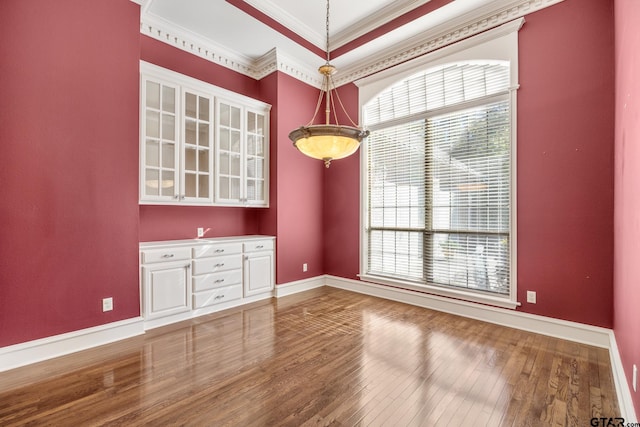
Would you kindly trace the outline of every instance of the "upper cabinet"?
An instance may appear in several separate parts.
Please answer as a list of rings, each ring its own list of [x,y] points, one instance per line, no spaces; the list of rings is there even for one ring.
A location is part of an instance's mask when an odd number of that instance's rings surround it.
[[[179,127],[177,123],[180,88],[176,85],[157,79],[142,79],[142,90],[141,107],[142,111],[140,124],[141,130],[141,151],[140,188],[141,200],[156,201],[171,201],[179,198],[178,178],[179,164]]]
[[[269,110],[259,106],[251,107],[222,99],[217,99],[217,137],[218,145],[216,151],[216,203],[227,205],[268,206],[268,189],[267,185],[268,173],[267,127]]]
[[[140,204],[167,204],[268,207],[269,133],[268,129],[270,105],[141,61],[140,178]]]

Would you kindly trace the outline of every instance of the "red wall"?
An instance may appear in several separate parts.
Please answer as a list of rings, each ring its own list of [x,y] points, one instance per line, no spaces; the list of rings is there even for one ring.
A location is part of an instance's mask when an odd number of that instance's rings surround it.
[[[2,202],[0,209],[0,347],[139,316],[138,262],[138,106],[139,6],[128,0],[89,2],[82,0],[34,1],[0,1],[0,95],[0,145]],[[103,314],[101,299],[109,296],[114,298],[114,310]]]
[[[558,4],[527,16],[525,25],[519,32],[520,87],[518,98],[518,300],[523,302],[520,311],[606,327],[612,327],[613,235],[613,17],[611,3],[598,0],[567,0]],[[327,273],[355,279],[358,269],[359,186],[358,159],[337,161],[325,177],[325,260]],[[537,291],[537,304],[526,304],[526,290]],[[349,105],[356,102],[352,96]]]
[[[277,283],[286,283],[327,273],[355,279],[358,272],[359,188],[358,155],[334,162],[330,169],[294,150],[287,133],[310,120],[319,91],[279,71],[259,82],[139,34],[139,7],[128,0],[97,2],[62,0],[56,2],[0,1],[0,57],[12,59],[0,61],[0,156],[3,160],[0,176],[4,196],[0,212],[0,347],[128,318],[139,316],[138,241],[194,237],[196,227],[212,227],[208,235],[277,234]],[[528,16],[520,35],[520,88],[518,96],[519,300],[527,289],[538,291],[538,304],[520,307],[524,311],[607,327],[612,326],[613,286],[613,17],[610,3],[597,0],[569,0]],[[139,58],[273,104],[271,138],[271,207],[267,209],[138,206],[138,130]],[[639,181],[634,171],[638,134],[637,104],[629,104],[638,90],[627,68],[637,64],[637,34],[623,32],[639,14],[632,0],[616,0],[625,11],[618,14],[620,44],[618,48],[618,105],[631,105],[618,119],[616,176],[621,182],[616,199],[616,331],[625,364],[638,363],[637,313],[637,269],[631,258],[638,246],[638,199],[631,184]],[[354,118],[358,92],[350,84],[339,89]],[[101,313],[101,298],[114,296],[114,312]],[[309,264],[309,272],[302,273],[302,263]]]
[[[140,241],[148,241],[195,238],[197,228],[202,227],[206,230],[205,237],[213,237],[258,234],[261,232],[258,221],[256,209],[221,207],[194,207],[147,205],[141,205],[139,209],[140,225]],[[261,97],[261,88],[256,80],[223,67],[147,36],[141,36],[140,51],[140,59],[253,98],[270,102]]]
[[[519,36],[520,89],[518,96],[518,300],[523,302],[522,311],[605,327],[612,327],[613,235],[613,102],[614,84],[613,61],[613,12],[611,3],[599,0],[568,0],[528,16]],[[526,303],[526,290],[537,291],[537,305]]]
[[[353,279],[357,279],[357,275],[359,271],[360,213],[359,209],[360,179],[360,149],[355,154],[347,158],[334,161],[324,174],[324,213],[323,218],[325,238],[323,242],[323,254],[326,274]],[[353,84],[348,84],[338,88],[338,92],[352,120],[358,123],[358,88]],[[350,121],[338,107],[338,119],[340,124],[351,125]]]
[[[633,0],[615,0],[615,13],[616,45],[615,54],[616,74],[615,175],[614,234],[615,238],[614,255],[614,330],[624,369],[630,386],[632,382],[632,367],[635,363],[640,369],[640,277],[640,264],[637,259],[640,252],[640,85],[638,78],[640,67],[640,2]],[[640,415],[640,393],[631,390],[636,413]]]
[[[311,120],[320,91],[284,73],[277,72],[277,123],[270,142],[277,147],[277,271],[276,283],[280,284],[317,276],[325,273],[322,254],[323,232],[322,222],[323,204],[323,175],[325,171],[323,162],[304,156],[292,144],[288,137],[289,132],[307,123]],[[303,273],[302,264],[308,263],[308,271]]]
[[[272,105],[270,113],[270,150],[269,154],[270,158],[269,167],[269,187],[270,209],[260,209],[257,216],[260,233],[266,235],[276,236],[278,231],[277,213],[278,207],[277,189],[278,187],[278,151],[278,118],[279,114],[278,101],[278,77],[279,73],[275,72],[263,78],[260,82],[260,91],[262,98]],[[275,242],[277,247],[278,241]]]

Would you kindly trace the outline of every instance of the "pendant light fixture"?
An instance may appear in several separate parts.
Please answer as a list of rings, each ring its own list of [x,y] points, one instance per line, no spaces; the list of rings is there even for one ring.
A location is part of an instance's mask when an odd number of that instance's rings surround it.
[[[332,76],[336,72],[336,68],[330,64],[329,35],[329,0],[327,0],[326,19],[326,63],[318,68],[323,77],[323,83],[313,117],[308,124],[290,132],[289,137],[297,149],[307,156],[318,159],[323,160],[328,169],[332,160],[344,158],[354,153],[358,148],[362,140],[369,135],[369,131],[361,129],[355,124],[346,111],[335,87]],[[335,111],[334,94],[346,116],[353,126],[339,125]],[[325,99],[325,124],[321,125],[312,124],[315,120],[322,103],[323,94]],[[335,124],[329,123],[332,105],[334,109]]]

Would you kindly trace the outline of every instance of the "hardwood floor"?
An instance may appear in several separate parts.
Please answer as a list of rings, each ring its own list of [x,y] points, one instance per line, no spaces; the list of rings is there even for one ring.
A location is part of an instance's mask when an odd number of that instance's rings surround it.
[[[397,426],[589,426],[591,417],[617,417],[619,412],[607,350],[468,319],[408,305],[325,287],[152,330],[141,336],[18,369],[0,373],[0,426],[37,425],[70,426],[109,425],[271,426],[280,425]]]

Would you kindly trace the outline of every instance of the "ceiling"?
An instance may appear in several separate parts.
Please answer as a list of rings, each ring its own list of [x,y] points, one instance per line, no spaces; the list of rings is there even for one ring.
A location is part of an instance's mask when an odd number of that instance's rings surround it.
[[[277,69],[316,86],[322,81],[316,69],[326,61],[326,0],[133,0],[141,4],[141,32],[244,74],[260,79]],[[339,84],[350,82],[438,48],[442,46],[485,30],[563,0],[331,0],[329,12],[329,45],[332,63],[339,69],[334,79]]]

